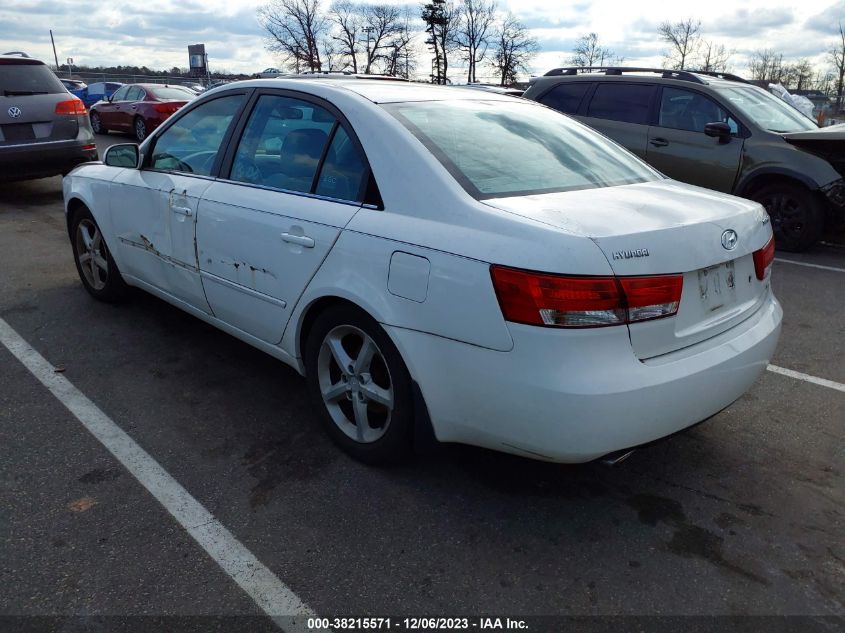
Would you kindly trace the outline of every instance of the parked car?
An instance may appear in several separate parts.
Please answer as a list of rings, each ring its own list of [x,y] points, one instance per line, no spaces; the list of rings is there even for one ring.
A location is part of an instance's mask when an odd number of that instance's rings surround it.
[[[19,55],[0,55],[0,181],[19,180],[51,176],[68,172],[77,164],[98,159],[97,150],[85,107],[81,100],[70,94],[48,66],[41,61]]]
[[[142,141],[154,130],[170,116],[196,96],[194,92],[182,86],[151,84],[127,84],[118,89],[108,98],[91,106],[91,124],[95,133],[105,134],[112,130],[132,133],[138,141]]]
[[[96,299],[116,301],[128,285],[140,287],[291,365],[305,375],[309,393],[330,437],[356,458],[372,462],[400,460],[427,428],[441,441],[473,444],[547,461],[582,462],[660,438],[712,416],[744,393],[766,367],[778,341],[782,312],[769,283],[774,247],[768,216],[758,203],[671,181],[611,141],[567,117],[526,100],[471,90],[399,82],[315,78],[310,80],[253,80],[221,87],[188,104],[140,145],[113,145],[100,164],[78,168],[63,181],[70,242],[83,286]]]
[[[108,98],[118,89],[125,84],[117,82],[97,82],[89,84],[80,97],[88,108],[92,106],[97,102]]]
[[[777,97],[731,74],[628,68],[556,69],[533,81],[524,96],[571,115],[612,138],[667,175],[682,181],[760,201],[770,214],[778,247],[787,250],[804,250],[818,240],[826,225],[845,223],[845,128],[822,128]]]
[[[76,80],[63,78],[59,78],[60,82],[64,85],[68,92],[82,99],[87,87],[86,83],[80,80]]]
[[[275,78],[285,73],[277,68],[267,68],[260,72],[255,75],[256,78]]]

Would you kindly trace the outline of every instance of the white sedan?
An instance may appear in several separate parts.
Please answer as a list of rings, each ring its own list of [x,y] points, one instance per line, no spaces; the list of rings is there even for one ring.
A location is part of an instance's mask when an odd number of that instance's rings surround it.
[[[182,108],[141,145],[116,145],[107,150],[104,163],[80,166],[64,179],[64,197],[73,252],[84,287],[98,300],[118,300],[127,285],[139,287],[293,366],[305,376],[307,387],[331,437],[354,457],[371,462],[398,460],[430,429],[439,441],[472,444],[543,460],[580,463],[656,440],[712,416],[743,394],[766,367],[779,337],[782,311],[769,286],[774,247],[767,213],[756,203],[669,180],[608,139],[565,116],[532,102],[474,90],[355,79],[289,79],[245,81],[216,88]]]

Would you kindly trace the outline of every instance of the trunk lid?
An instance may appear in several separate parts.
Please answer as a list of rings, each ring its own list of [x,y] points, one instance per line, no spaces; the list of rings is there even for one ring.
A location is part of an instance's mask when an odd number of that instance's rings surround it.
[[[758,203],[668,180],[640,184],[543,195],[485,200],[488,205],[544,223],[564,231],[591,239],[603,253],[617,276],[683,274],[683,290],[678,312],[674,317],[629,324],[631,342],[637,357],[646,359],[685,347],[719,334],[750,316],[762,303],[768,291],[768,279],[761,281],[756,278],[752,253],[764,246],[772,236],[767,214]],[[722,245],[722,236],[727,231],[735,232],[737,239],[731,250]],[[562,270],[543,272],[568,273]]]

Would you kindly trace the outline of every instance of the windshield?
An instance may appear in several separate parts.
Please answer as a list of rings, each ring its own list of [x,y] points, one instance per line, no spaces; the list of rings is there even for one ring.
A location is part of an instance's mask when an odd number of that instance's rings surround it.
[[[765,90],[752,87],[725,87],[720,91],[736,109],[761,127],[770,131],[780,133],[806,131],[817,129],[817,125],[794,108],[777,97]]]
[[[466,190],[477,199],[546,193],[637,183],[659,179],[660,175],[620,146],[564,115],[534,104],[504,101],[462,101],[389,103],[383,106],[423,143]]]
[[[178,87],[172,86],[174,87],[157,87],[153,89],[156,98],[160,99],[185,100],[193,98],[195,94],[187,88]]]

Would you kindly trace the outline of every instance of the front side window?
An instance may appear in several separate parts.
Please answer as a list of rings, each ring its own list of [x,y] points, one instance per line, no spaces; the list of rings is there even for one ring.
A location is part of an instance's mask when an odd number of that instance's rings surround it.
[[[647,125],[650,105],[654,87],[649,85],[639,84],[603,83],[598,85],[588,108],[587,116],[616,121]]]
[[[150,166],[154,169],[182,172],[201,175],[210,175],[216,158],[228,129],[244,98],[242,93],[218,98],[204,103],[188,112],[169,127],[156,139]]]
[[[719,93],[724,96],[730,107],[735,108],[765,130],[778,133],[806,131],[818,129],[817,125],[794,108],[765,90],[751,86],[735,87],[721,87]]]
[[[561,112],[572,114],[576,113],[584,96],[591,84],[587,82],[569,82],[559,84],[547,93],[542,96],[538,101],[543,104]]]
[[[469,193],[478,199],[586,189],[658,180],[660,175],[620,146],[587,127],[561,114],[534,104],[506,101],[437,101],[388,104],[383,106],[423,143]]]
[[[738,124],[726,111],[709,98],[696,92],[680,89],[663,87],[658,125],[662,127],[703,133],[705,127],[708,123],[723,122],[730,126],[732,134],[738,134]]]
[[[112,101],[122,101],[126,99],[126,96],[130,88],[129,86],[123,86],[116,91],[115,91],[112,97]]]

